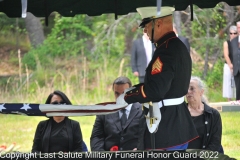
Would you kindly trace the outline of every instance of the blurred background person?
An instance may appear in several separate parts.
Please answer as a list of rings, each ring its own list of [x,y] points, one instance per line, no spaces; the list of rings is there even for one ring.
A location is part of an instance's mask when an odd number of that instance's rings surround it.
[[[222,126],[221,117],[218,111],[215,109],[207,105],[207,100],[205,94],[204,96],[204,92],[206,89],[204,82],[198,77],[191,77],[188,92],[186,96],[187,101],[188,101],[187,105],[196,129],[198,133],[199,137],[193,141],[189,142],[188,149],[204,149],[214,151],[219,151],[223,148],[221,146],[222,130]]]
[[[139,103],[132,103],[125,108],[114,113],[105,115],[100,115],[96,116],[96,119],[93,128],[90,140],[91,147],[91,151],[110,151],[114,148],[118,150],[132,150],[137,148],[138,139],[140,134],[140,130],[141,128],[139,123],[140,119],[144,116],[142,113],[142,105]],[[116,99],[123,93],[125,89],[130,88],[132,85],[131,81],[126,77],[119,77],[114,80],[112,87]]]
[[[236,89],[236,100],[240,100],[240,65],[239,63],[240,59],[240,55],[239,57],[240,53],[240,21],[239,21],[236,23],[237,27],[238,36],[232,39],[231,42],[232,53],[233,61],[232,60],[233,68],[233,72],[234,78]]]
[[[143,83],[144,81],[145,74],[145,70],[152,58],[154,51],[155,47],[154,46],[149,39],[149,38],[146,33],[143,32],[143,36],[140,38],[134,41],[133,44],[131,52],[131,65],[133,74],[139,78],[139,83]]]
[[[176,27],[176,26],[173,22],[173,30],[178,38],[184,43],[187,48],[189,53],[190,53],[190,44],[188,38],[186,38],[178,34]]]
[[[63,116],[52,116],[54,117],[49,117],[49,119],[44,121],[41,121],[38,125],[36,130],[34,139],[33,141],[32,152],[35,152],[50,153],[62,151],[63,152],[81,152],[87,149],[85,144],[83,144],[82,135],[80,125],[78,121],[72,120],[67,117]],[[48,96],[47,100],[46,100],[45,104],[66,104],[70,105],[72,104],[68,98],[63,92],[56,90]]]
[[[235,93],[234,87],[235,89],[235,84],[233,74],[233,63],[232,65],[233,60],[232,58],[233,56],[231,43],[230,41],[238,35],[237,31],[237,27],[233,25],[234,26],[230,26],[229,31],[229,40],[225,41],[224,40],[223,47],[223,52],[225,61],[224,65],[223,74],[223,97],[228,99],[228,101],[231,101],[232,98],[235,98]]]

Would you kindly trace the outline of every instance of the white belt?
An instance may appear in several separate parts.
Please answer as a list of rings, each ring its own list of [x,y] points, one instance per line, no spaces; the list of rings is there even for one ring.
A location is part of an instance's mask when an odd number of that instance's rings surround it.
[[[183,97],[170,99],[166,99],[158,102],[158,105],[160,109],[163,105],[166,106],[177,105],[183,103],[184,101],[184,95]]]
[[[149,111],[146,117],[146,121],[148,129],[150,133],[154,133],[157,132],[158,126],[161,120],[161,112],[159,108],[160,108],[164,105],[165,106],[177,105],[183,103],[184,101],[184,95],[183,97],[170,99],[166,99],[159,102],[156,102],[152,104],[153,106],[153,114],[154,120],[153,124],[151,123],[150,125],[150,119],[151,119]],[[149,103],[144,103],[144,107],[149,108]]]
[[[166,99],[158,102],[153,102],[156,103],[157,103],[159,108],[160,108],[164,105],[165,106],[177,105],[183,103],[184,101],[184,95],[183,97],[170,99]],[[144,106],[147,108],[149,108],[149,104],[148,103],[144,103]]]

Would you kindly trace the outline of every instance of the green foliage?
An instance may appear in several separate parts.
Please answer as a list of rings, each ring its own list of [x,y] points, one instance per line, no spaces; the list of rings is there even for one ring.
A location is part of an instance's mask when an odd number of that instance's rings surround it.
[[[209,71],[208,72],[208,73],[205,80],[204,81],[206,84],[208,92],[207,93],[207,97],[210,102],[218,102],[227,100],[223,98],[222,95],[222,90],[223,74],[223,70],[224,62],[220,58],[216,63],[214,67]],[[192,70],[192,74],[193,76],[197,76],[201,78],[202,78],[202,69],[199,69],[203,67],[199,64],[193,64]]]
[[[194,63],[192,63],[192,75],[196,76],[201,77],[202,73],[202,70],[198,68],[201,68],[200,64]]]
[[[18,31],[20,34],[24,33],[26,34],[25,24],[24,23],[24,19],[18,18],[11,18],[7,17],[4,13],[0,13],[0,26],[1,34],[5,34],[9,32],[16,32],[18,29]]]
[[[223,69],[224,63],[221,59],[217,61],[212,71],[209,71],[207,76],[206,79],[206,83],[209,89],[208,90],[210,91],[208,95],[209,95],[209,101],[214,102],[225,101],[225,100],[222,96],[222,91],[223,73]]]
[[[218,4],[215,8],[211,9],[204,9],[204,11],[196,7],[195,6],[196,16],[196,20],[191,23],[191,26],[192,36],[196,38],[193,39],[193,43],[191,43],[191,46],[196,49],[197,52],[204,57],[208,48],[209,50],[209,56],[211,56],[216,52],[215,49],[220,47],[218,46],[222,46],[222,41],[217,38],[216,38],[218,33],[223,26],[224,28],[223,24],[226,25],[226,21],[222,14],[218,10],[222,8],[222,4]]]
[[[54,28],[52,28],[52,31],[42,45],[35,49],[33,48],[24,56],[23,61],[26,64],[32,69],[36,69],[37,59],[38,59],[42,66],[46,67],[47,66],[52,65],[48,59],[50,59],[56,57],[65,55],[66,57],[71,56],[75,56],[87,51],[85,47],[85,43],[88,41],[88,37],[91,36],[92,32],[87,23],[83,23],[87,20],[85,15],[78,15],[74,17],[70,18],[62,17],[62,18],[58,15],[56,15]]]
[[[208,87],[213,88],[220,88],[222,87],[223,75],[223,68],[224,64],[222,60],[218,60],[215,65],[212,71],[208,72],[208,75],[206,80],[207,82]]]

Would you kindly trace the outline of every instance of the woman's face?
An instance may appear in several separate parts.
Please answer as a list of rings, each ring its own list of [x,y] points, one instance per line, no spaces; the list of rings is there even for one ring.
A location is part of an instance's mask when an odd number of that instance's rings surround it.
[[[64,104],[64,103],[61,97],[57,95],[54,94],[51,99],[50,105],[51,104]],[[60,117],[58,118],[62,117],[62,118],[65,116],[53,116],[56,117]]]
[[[231,29],[229,33],[230,39],[231,40],[237,36],[238,35],[237,31],[232,30]]]
[[[197,102],[201,102],[201,100],[204,90],[199,88],[198,83],[196,80],[191,80],[189,86],[188,92],[186,96],[186,98],[189,104],[190,103]]]
[[[51,102],[49,103],[54,104],[63,104],[63,101],[61,97],[57,95],[54,94],[51,99]]]

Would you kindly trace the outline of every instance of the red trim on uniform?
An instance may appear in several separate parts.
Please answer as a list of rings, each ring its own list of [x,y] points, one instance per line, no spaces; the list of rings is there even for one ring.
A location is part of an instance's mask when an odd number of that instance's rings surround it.
[[[165,40],[163,43],[156,47],[158,48],[165,43],[167,42]]]
[[[172,37],[168,39],[162,43],[161,44],[157,44],[157,47],[155,48],[158,48],[165,43],[170,39],[173,38],[178,38],[176,36],[174,37]],[[160,39],[166,35],[174,31],[170,31],[168,32],[163,35],[162,36]]]
[[[163,150],[163,151],[169,148],[175,147],[181,145],[188,143],[200,137],[198,136],[184,143],[173,146],[165,148],[158,148],[155,150]],[[151,148],[147,148],[147,150],[151,150]]]
[[[146,98],[146,94],[144,92],[143,87],[144,85],[141,86],[141,91],[143,98]]]
[[[124,100],[125,98],[126,97],[131,97],[129,96],[139,95],[139,92],[134,92],[136,93],[126,94],[125,93]]]
[[[55,111],[44,111],[41,113],[56,113],[54,112],[61,113],[89,113],[102,112],[103,113],[108,112],[112,112],[120,110],[118,109],[114,109],[112,110],[69,110]],[[124,108],[123,106],[122,108]]]

